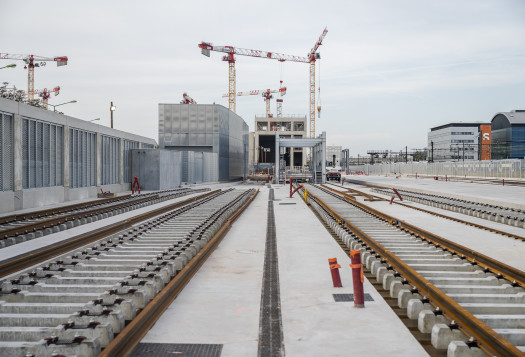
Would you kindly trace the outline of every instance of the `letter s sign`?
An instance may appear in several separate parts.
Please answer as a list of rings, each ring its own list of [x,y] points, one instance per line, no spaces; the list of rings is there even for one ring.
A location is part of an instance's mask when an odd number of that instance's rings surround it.
[[[483,140],[490,140],[490,133],[483,133]]]

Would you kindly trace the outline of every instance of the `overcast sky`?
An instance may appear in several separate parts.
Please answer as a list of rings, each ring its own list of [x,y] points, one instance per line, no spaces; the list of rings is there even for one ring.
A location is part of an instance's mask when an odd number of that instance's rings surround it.
[[[328,33],[321,48],[320,79],[322,113],[316,125],[316,132],[327,131],[327,145],[340,145],[349,149],[352,156],[365,154],[367,150],[394,150],[423,148],[427,145],[427,133],[431,127],[451,122],[489,122],[496,112],[525,108],[525,0],[446,0],[246,1],[0,1],[0,52],[47,56],[69,56],[68,66],[58,68],[52,64],[35,70],[35,88],[61,86],[60,96],[50,98],[50,103],[57,104],[76,99],[78,103],[61,106],[65,114],[85,120],[101,117],[100,124],[109,126],[109,102],[116,104],[115,128],[158,139],[158,103],[178,103],[185,91],[199,103],[218,103],[228,107],[227,98],[221,98],[228,90],[228,64],[221,61],[222,54],[213,51],[210,58],[201,55],[197,44],[202,42],[305,56],[326,26]],[[309,64],[237,56],[237,91],[278,88],[281,78],[288,90],[283,102],[283,114],[309,114]],[[254,115],[265,113],[265,104],[259,96],[237,98],[237,110],[253,131]],[[23,62],[0,60],[0,66],[17,62],[16,69],[0,69],[0,82],[8,82],[22,89],[27,89],[27,72],[23,68]],[[271,101],[272,110],[275,114],[275,101]]]

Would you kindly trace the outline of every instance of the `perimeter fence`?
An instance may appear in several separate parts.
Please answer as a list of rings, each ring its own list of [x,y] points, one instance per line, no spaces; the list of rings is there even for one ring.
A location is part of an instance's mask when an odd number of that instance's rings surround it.
[[[349,166],[350,173],[359,173],[371,175],[384,175],[391,174],[395,175],[399,174],[408,175],[448,176],[478,177],[487,178],[525,178],[525,160],[515,159],[509,159],[505,160],[492,160],[459,162],[436,162],[432,163],[426,162],[407,162],[387,163],[356,165]]]

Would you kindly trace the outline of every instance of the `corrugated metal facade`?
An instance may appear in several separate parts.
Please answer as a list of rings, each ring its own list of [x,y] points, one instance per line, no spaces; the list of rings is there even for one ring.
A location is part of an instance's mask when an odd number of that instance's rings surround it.
[[[23,189],[59,186],[63,184],[63,152],[64,148],[63,139],[63,126],[30,118],[23,118],[22,141],[23,177]]]
[[[102,135],[101,138],[101,185],[115,184],[119,183],[120,179],[119,175],[120,165],[120,140],[119,138]]]
[[[69,147],[70,169],[70,187],[73,188],[96,186],[96,133],[83,130],[75,129],[71,128],[69,136]]]
[[[13,116],[9,114],[0,112],[0,191],[7,191],[13,189],[13,166],[14,162],[13,151]]]
[[[193,105],[179,104],[159,104],[159,142],[160,148],[181,151],[189,151],[205,153],[216,153],[218,157],[218,167],[204,167],[203,172],[209,172],[216,169],[218,180],[230,180],[245,177],[247,173],[248,159],[248,126],[240,116],[220,105],[205,105],[197,104]],[[207,164],[214,165],[214,160],[203,160],[203,165]],[[194,180],[195,176],[190,178]]]

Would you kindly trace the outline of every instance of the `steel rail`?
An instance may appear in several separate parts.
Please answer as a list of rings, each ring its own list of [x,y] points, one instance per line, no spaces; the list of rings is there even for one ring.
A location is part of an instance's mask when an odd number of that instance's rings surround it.
[[[6,216],[0,217],[0,224],[3,224],[30,219],[39,218],[55,214],[57,214],[84,208],[113,202],[127,199],[131,197],[130,193],[121,196],[109,198],[105,198],[94,200],[87,202],[57,207],[41,210],[22,213]]]
[[[357,201],[344,197],[345,201],[356,206],[370,214],[380,217],[384,220],[390,222],[394,225],[418,236],[422,239],[432,243],[438,247],[442,246],[447,247],[447,249],[471,262],[471,264],[476,264],[490,270],[496,274],[509,280],[515,282],[515,285],[519,285],[525,288],[525,273],[521,270],[517,269],[469,248],[449,240],[411,224],[382,212]]]
[[[64,254],[70,251],[128,228],[136,224],[153,217],[193,202],[197,201],[218,193],[222,190],[218,189],[198,196],[193,197],[180,202],[175,203],[136,216],[104,227],[45,247],[41,249],[14,257],[10,259],[0,262],[0,278],[4,277],[23,269],[60,255]]]
[[[457,303],[436,287],[386,248],[362,231],[336,212],[323,201],[312,193],[308,192],[308,196],[318,204],[335,219],[342,223],[364,243],[370,247],[374,252],[380,255],[392,266],[412,285],[419,291],[424,293],[435,305],[439,306],[450,319],[456,321],[458,328],[464,332],[467,336],[472,336],[477,342],[479,347],[490,355],[497,356],[525,356],[523,352],[499,335],[488,326],[479,320],[471,313]]]
[[[404,207],[413,209],[422,212],[463,224],[488,231],[515,239],[525,241],[525,237],[504,231],[489,227],[483,225],[453,217],[442,214],[421,208],[405,204],[397,201],[393,201],[394,204],[400,205]],[[379,200],[386,201],[386,199],[376,196],[364,193],[361,193],[357,190],[335,185],[335,186],[344,188],[353,192],[357,192],[361,195],[365,197],[370,196],[375,198],[370,201],[375,201]],[[338,191],[324,185],[320,185],[335,193],[341,194],[348,198],[353,198],[345,192]]]
[[[124,202],[107,207],[101,208],[96,208],[86,211],[79,212],[68,215],[42,220],[35,222],[26,224],[19,226],[15,226],[0,230],[1,239],[4,239],[22,234],[26,234],[30,232],[34,232],[38,230],[47,228],[70,221],[81,218],[86,218],[89,216],[96,214],[101,214],[128,206],[147,202],[149,200],[158,198],[157,194],[152,196],[140,198],[136,200]]]
[[[102,352],[98,357],[124,357],[129,355],[164,312],[180,293],[220,243],[235,221],[255,198],[260,190],[257,190],[226,222],[202,249],[166,286],[119,334]]]

